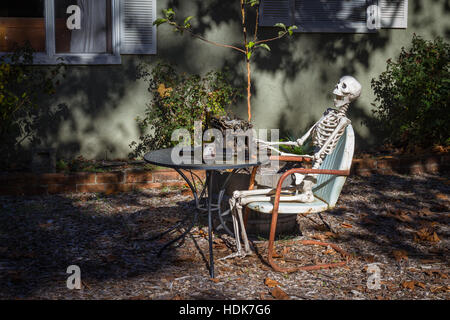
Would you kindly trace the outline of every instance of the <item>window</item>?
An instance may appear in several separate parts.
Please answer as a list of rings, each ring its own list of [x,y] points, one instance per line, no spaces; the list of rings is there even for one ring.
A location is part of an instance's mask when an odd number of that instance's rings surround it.
[[[59,58],[63,58],[66,64],[121,64],[121,54],[156,54],[156,27],[152,25],[156,14],[156,0],[25,0],[10,0],[5,4],[0,4],[0,52],[9,52],[17,45],[29,41],[36,52],[35,59],[36,64],[54,64],[60,62]]]
[[[55,13],[55,47],[56,53],[112,53],[112,24],[111,1],[105,0],[57,0],[54,7]],[[79,28],[71,29],[67,28],[67,21],[68,17],[67,10],[76,4],[80,9],[79,13],[80,17],[80,21],[70,22],[74,24],[79,23]]]
[[[407,20],[408,0],[262,0],[261,7],[260,22],[261,26],[272,26],[276,23],[280,22],[290,26],[294,24],[298,26],[297,32],[375,32],[380,28],[407,28]]]
[[[28,41],[37,52],[45,52],[46,40],[44,10],[45,12],[44,1],[14,0],[16,1],[4,1],[5,3],[0,5],[0,52],[7,52],[13,50],[15,45],[22,45]]]

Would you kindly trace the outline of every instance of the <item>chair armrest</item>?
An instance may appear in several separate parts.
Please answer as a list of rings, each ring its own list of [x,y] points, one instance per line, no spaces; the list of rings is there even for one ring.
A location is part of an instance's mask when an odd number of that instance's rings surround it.
[[[301,168],[296,168],[288,170],[284,173],[280,179],[284,179],[283,180],[289,175],[294,173],[307,174],[328,174],[333,175],[346,176],[350,175],[350,170],[335,170],[321,169]]]
[[[303,162],[303,161],[307,162],[311,162],[313,158],[311,155],[311,157],[307,156],[270,156],[269,160],[270,159],[272,161],[277,161],[296,162]]]

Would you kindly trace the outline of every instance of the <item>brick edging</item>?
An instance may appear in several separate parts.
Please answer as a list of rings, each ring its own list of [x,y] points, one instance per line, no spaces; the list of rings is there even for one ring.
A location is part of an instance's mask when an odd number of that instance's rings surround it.
[[[68,174],[60,173],[37,174],[25,173],[0,174],[0,195],[37,195],[94,192],[108,194],[148,189],[157,189],[165,187],[182,186],[187,184],[178,173],[171,169],[163,169],[150,171],[146,170],[126,169],[127,170],[104,173],[92,173],[80,172]],[[394,173],[413,174],[434,173],[449,171],[450,154],[442,155],[427,155],[419,157],[389,157],[358,159],[352,160],[351,175],[369,176],[373,174],[390,174]],[[204,171],[196,171],[199,176],[204,177]]]
[[[150,171],[146,170],[127,169],[123,171],[117,171],[105,173],[93,173],[79,172],[67,174],[61,173],[34,174],[28,173],[0,174],[0,195],[38,195],[72,193],[85,193],[89,192],[110,194],[121,192],[126,192],[147,189],[157,189],[165,187],[178,186],[182,186],[187,184],[175,170],[167,169]],[[204,176],[204,172],[196,172],[197,175]]]

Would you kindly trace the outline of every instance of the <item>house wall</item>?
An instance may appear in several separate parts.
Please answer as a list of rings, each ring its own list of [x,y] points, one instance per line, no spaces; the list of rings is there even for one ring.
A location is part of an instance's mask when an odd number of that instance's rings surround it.
[[[297,33],[292,37],[271,44],[272,53],[264,52],[257,56],[253,65],[253,93],[252,108],[255,125],[260,128],[280,128],[299,137],[332,103],[332,90],[340,76],[347,74],[355,76],[363,86],[362,96],[350,109],[349,114],[354,126],[357,138],[356,144],[360,148],[368,148],[376,142],[376,135],[360,123],[371,116],[371,104],[374,98],[370,85],[371,80],[385,70],[386,59],[396,57],[402,46],[408,46],[414,33],[428,39],[438,36],[450,37],[450,10],[448,1],[410,0],[408,28],[395,30],[384,29],[374,34],[305,34]],[[130,149],[128,145],[138,138],[139,132],[134,118],[144,113],[146,103],[150,98],[145,82],[136,80],[136,66],[143,61],[153,63],[162,58],[177,64],[180,70],[196,73],[204,73],[210,70],[230,66],[238,76],[245,77],[244,62],[242,56],[227,49],[213,47],[198,40],[191,39],[188,35],[181,36],[173,33],[169,26],[163,25],[158,30],[158,54],[154,56],[123,56],[122,65],[110,66],[69,66],[67,76],[59,88],[56,97],[44,103],[54,105],[66,102],[68,109],[63,118],[49,119],[48,126],[42,129],[43,145],[57,147],[59,157],[82,155],[87,158],[113,158],[126,157]],[[228,1],[210,0],[170,1],[178,16],[183,17],[190,15],[197,17],[193,22],[208,38],[229,43],[238,43],[242,39],[238,19],[238,6],[231,7]],[[239,114],[246,118],[246,104],[243,102],[234,109]],[[169,5],[167,0],[158,1],[158,12]],[[262,31],[269,37],[278,31],[268,29]]]

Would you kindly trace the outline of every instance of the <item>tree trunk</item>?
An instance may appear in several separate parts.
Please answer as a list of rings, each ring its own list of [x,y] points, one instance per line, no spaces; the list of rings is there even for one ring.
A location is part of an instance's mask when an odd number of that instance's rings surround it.
[[[241,0],[241,6],[242,24],[244,39],[244,46],[246,55],[247,75],[247,100],[248,116],[248,120],[250,123],[252,117],[251,112],[251,76],[250,61],[248,44],[247,39],[246,17],[245,7],[244,4],[244,0]]]
[[[251,112],[251,72],[250,63],[247,59],[247,75],[248,79],[247,92],[247,96],[248,114],[248,121],[251,122],[252,115]]]

